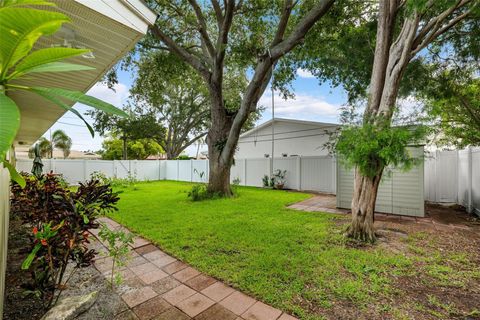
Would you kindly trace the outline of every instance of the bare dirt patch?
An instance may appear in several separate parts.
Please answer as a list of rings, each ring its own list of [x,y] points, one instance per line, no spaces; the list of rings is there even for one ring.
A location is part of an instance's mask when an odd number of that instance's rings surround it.
[[[408,271],[397,274],[392,273],[387,276],[391,282],[391,290],[376,297],[368,306],[356,304],[351,301],[332,301],[332,307],[315,310],[319,318],[334,319],[470,319],[480,319],[480,225],[478,217],[466,213],[464,209],[458,206],[447,207],[436,205],[429,205],[426,212],[433,222],[419,222],[413,219],[391,218],[376,221],[378,240],[374,246],[354,246],[362,250],[375,250],[380,249],[386,252],[405,256],[413,262]],[[338,219],[338,224],[348,223],[349,219]]]

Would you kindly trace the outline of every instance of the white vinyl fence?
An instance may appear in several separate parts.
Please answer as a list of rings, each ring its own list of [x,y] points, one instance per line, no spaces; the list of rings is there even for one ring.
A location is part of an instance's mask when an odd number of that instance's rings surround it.
[[[464,150],[444,151],[438,151],[427,155],[425,161],[425,200],[433,202],[446,203],[456,203],[466,207],[469,212],[475,211],[480,215],[480,148],[469,148]]]
[[[130,175],[140,181],[153,180],[172,180],[198,182],[208,182],[208,160],[83,160],[43,159],[45,173],[52,171],[63,175],[68,182],[74,184],[88,179],[92,173],[96,171],[101,172],[108,177],[126,178]],[[273,163],[274,170],[287,170],[286,177],[286,187],[292,189],[336,193],[336,162],[334,158],[329,156],[316,156],[314,157],[302,157],[274,158]],[[231,181],[239,179],[241,185],[252,186],[262,186],[262,177],[269,174],[273,159],[267,158],[257,159],[236,159],[231,171]],[[17,160],[17,171],[31,172],[32,160]]]

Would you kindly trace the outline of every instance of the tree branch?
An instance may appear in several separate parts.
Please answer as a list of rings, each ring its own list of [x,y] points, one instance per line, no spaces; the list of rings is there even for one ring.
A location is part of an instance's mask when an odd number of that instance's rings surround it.
[[[211,74],[209,70],[205,67],[200,59],[186,50],[186,49],[177,44],[174,40],[164,33],[157,25],[153,25],[150,29],[155,37],[164,43],[165,43],[168,48],[170,48],[170,51],[178,55],[182,58],[202,75],[205,79],[209,79]]]
[[[412,57],[416,55],[420,51],[424,48],[440,35],[444,33],[463,19],[470,14],[472,9],[477,5],[475,4],[468,10],[464,13],[450,20],[447,24],[442,27],[444,21],[456,10],[461,8],[471,2],[471,0],[458,0],[456,4],[450,7],[429,21],[418,33],[413,43],[412,48]]]
[[[224,18],[223,15],[222,10],[218,1],[216,0],[211,0],[212,5],[214,9],[216,17],[218,29],[221,29],[221,27],[223,23]]]
[[[225,55],[226,49],[226,45],[228,40],[228,36],[233,20],[235,5],[234,0],[225,0],[225,15],[219,33],[216,46],[217,50],[215,59],[215,63],[218,67],[221,65],[223,70],[223,63]]]
[[[199,25],[198,29],[200,33],[202,41],[207,49],[208,55],[213,59],[215,55],[215,50],[209,36],[207,30],[208,32],[206,21],[201,9],[196,0],[188,0],[194,11],[197,18],[197,21]]]
[[[275,45],[281,42],[285,33],[291,13],[292,10],[294,6],[292,0],[285,0],[284,3],[281,17],[272,45]]]
[[[292,49],[299,43],[302,41],[305,35],[322,16],[328,11],[335,1],[336,0],[322,0],[304,16],[294,28],[291,33],[287,38],[270,48],[271,59],[277,60]]]
[[[269,51],[260,58],[251,81],[248,85],[242,100],[241,106],[233,120],[229,134],[221,155],[223,161],[228,161],[229,157],[234,151],[243,125],[247,119],[250,112],[255,109],[256,104],[268,85],[272,72],[272,67],[275,62],[285,54],[294,48],[303,39],[305,35],[313,26],[330,8],[333,4],[335,0],[322,0],[309,11],[297,24],[293,29],[290,35],[284,40],[277,40],[283,37],[291,10],[290,6],[292,5],[291,1],[286,1],[274,41],[280,41],[277,43],[273,43]]]

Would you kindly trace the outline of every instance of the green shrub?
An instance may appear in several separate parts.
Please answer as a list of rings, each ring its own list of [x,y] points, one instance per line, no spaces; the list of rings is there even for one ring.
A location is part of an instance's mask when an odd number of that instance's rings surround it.
[[[241,182],[240,178],[236,177],[238,178],[236,178],[232,181],[231,188],[232,192],[234,196],[238,196],[238,189],[240,188],[238,188]]]
[[[263,187],[269,187],[270,185],[270,179],[268,175],[264,175],[262,178],[262,181]]]
[[[96,253],[93,249],[88,249],[89,237],[88,230],[98,228],[97,217],[106,212],[117,210],[115,206],[119,199],[118,194],[113,192],[110,186],[101,183],[97,180],[92,180],[80,184],[76,190],[71,190],[63,184],[59,176],[50,173],[39,177],[27,174],[23,174],[26,184],[24,188],[15,183],[12,186],[11,212],[22,220],[25,225],[32,226],[31,251],[22,265],[22,269],[29,270],[33,280],[30,291],[43,299],[45,307],[49,307],[58,300],[61,292],[56,293],[56,289],[64,287],[69,278],[63,283],[64,275],[68,264],[72,261],[75,265],[73,270],[91,265]]]
[[[211,197],[208,192],[207,190],[207,186],[204,184],[194,184],[191,189],[188,193],[188,197],[193,201],[200,201]]]

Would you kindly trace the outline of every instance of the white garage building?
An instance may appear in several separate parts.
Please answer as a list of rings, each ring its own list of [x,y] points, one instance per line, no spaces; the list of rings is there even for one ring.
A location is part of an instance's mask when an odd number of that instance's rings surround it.
[[[340,124],[326,123],[277,118],[266,122],[245,133],[240,137],[238,150],[235,157],[235,164],[232,168],[232,180],[236,178],[240,179],[244,185],[261,186],[261,177],[277,169],[287,170],[286,181],[286,187],[299,190],[314,191],[336,194],[337,208],[350,208],[353,191],[353,170],[347,169],[332,157],[324,146],[331,136],[327,133],[340,129]],[[376,211],[381,212],[424,217],[424,164],[422,160],[419,165],[406,172],[393,168],[387,168],[380,184],[377,198]],[[423,157],[423,146],[410,147],[411,153],[418,157]],[[275,157],[271,158],[272,150],[272,143]]]
[[[273,128],[274,146],[274,151],[275,157],[306,156],[323,156],[328,154],[328,151],[323,147],[324,143],[328,141],[329,137],[328,132],[333,132],[339,128],[339,124],[326,123],[289,119],[275,118],[274,120],[270,120],[246,132],[240,136],[236,157],[240,159],[247,158],[261,158],[272,155],[272,130]]]

